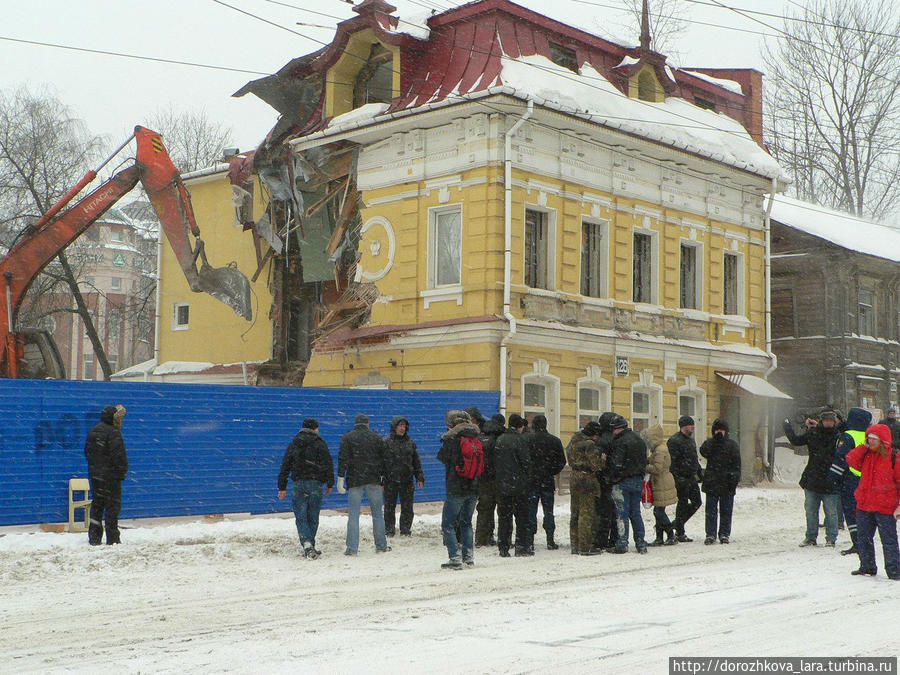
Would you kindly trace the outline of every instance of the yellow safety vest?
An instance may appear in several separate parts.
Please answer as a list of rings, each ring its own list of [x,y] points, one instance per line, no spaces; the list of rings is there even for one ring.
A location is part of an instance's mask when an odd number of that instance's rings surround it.
[[[857,430],[848,430],[844,433],[846,433],[852,437],[855,443],[855,446],[861,445],[865,443],[866,432]],[[860,477],[862,472],[848,465],[849,471],[856,476]]]

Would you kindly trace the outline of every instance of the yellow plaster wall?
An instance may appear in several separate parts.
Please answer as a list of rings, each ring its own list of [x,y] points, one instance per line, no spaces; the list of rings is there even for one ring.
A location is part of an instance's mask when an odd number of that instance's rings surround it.
[[[398,96],[400,89],[400,51],[398,47],[379,42],[371,28],[367,28],[352,35],[338,60],[328,69],[325,81],[325,114],[328,118],[348,112],[353,108],[354,86],[357,74],[368,59],[372,44],[378,43],[392,53],[393,72],[392,97]]]
[[[159,348],[161,361],[190,361],[224,363],[267,360],[271,355],[272,321],[268,318],[272,300],[267,284],[267,270],[263,271],[256,282],[251,284],[253,319],[249,322],[239,316],[228,306],[207,294],[192,292],[170,246],[165,240],[162,246]],[[219,268],[235,261],[240,271],[250,278],[257,269],[256,257],[251,235],[235,225],[234,211],[231,201],[231,188],[225,172],[213,176],[194,179],[187,186],[210,264]],[[173,330],[173,304],[189,302],[189,329]],[[255,184],[254,218],[259,218],[264,212],[259,184]]]

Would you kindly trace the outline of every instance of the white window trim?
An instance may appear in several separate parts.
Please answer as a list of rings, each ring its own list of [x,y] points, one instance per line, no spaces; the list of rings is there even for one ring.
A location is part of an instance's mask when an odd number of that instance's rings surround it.
[[[600,252],[602,277],[599,292],[600,296],[590,296],[582,295],[582,297],[592,299],[609,298],[609,276],[610,272],[609,255],[609,240],[610,222],[608,219],[604,219],[586,216],[582,216],[581,223],[582,230],[585,223],[594,224],[600,226],[602,233],[602,242]],[[581,257],[579,254],[579,292],[580,290],[580,283],[583,272],[581,268]]]
[[[649,303],[634,303],[638,306],[646,305],[653,306],[659,306],[659,233],[651,228],[637,226],[633,228],[631,242],[632,248],[631,265],[632,277],[631,281],[632,295],[633,301],[633,289],[634,285],[633,272],[634,250],[634,234],[644,234],[651,236],[651,259],[650,263],[651,275],[651,298]]]
[[[463,245],[465,240],[464,231],[464,216],[462,203],[458,203],[428,208],[427,279],[427,289],[432,290],[461,288],[462,280],[462,273]],[[436,248],[437,244],[436,227],[438,216],[447,213],[454,213],[459,212],[460,222],[460,250],[459,283],[438,285],[435,280],[437,276],[437,253]]]
[[[531,203],[525,203],[522,212],[522,248],[521,252],[522,270],[522,284],[531,289],[535,287],[528,286],[525,279],[525,221],[526,211],[535,211],[547,214],[547,284],[549,288],[545,289],[533,289],[552,291],[557,290],[556,276],[557,272],[557,210]]]
[[[559,435],[560,416],[559,412],[560,402],[560,378],[550,374],[548,365],[546,361],[540,360],[533,364],[533,372],[527,373],[521,377],[520,390],[522,415],[525,416],[525,384],[540,384],[545,386],[545,414],[548,424],[548,431],[555,435]]]
[[[631,417],[629,423],[632,428],[634,427],[634,420],[633,399],[635,393],[649,394],[650,398],[649,407],[649,414],[650,418],[648,428],[663,423],[663,408],[662,403],[663,395],[662,386],[657,384],[645,384],[639,382],[630,384],[629,406]]]
[[[704,300],[705,296],[703,287],[704,253],[703,243],[692,239],[681,238],[679,246],[679,308],[683,311],[704,311]],[[692,308],[681,308],[680,303],[681,259],[681,246],[694,247],[696,254],[695,280],[696,292],[696,307]]]
[[[730,250],[725,250],[723,253],[722,266],[723,298],[722,313],[726,316],[735,316],[746,317],[745,296],[745,263],[744,254],[738,251]],[[725,264],[725,256],[730,255],[737,257],[737,287],[736,292],[738,308],[736,314],[725,314],[724,302]]]
[[[180,307],[190,307],[190,303],[181,302],[173,303],[172,324],[172,331],[188,330],[190,322],[190,311],[188,308],[189,315],[187,324],[178,324],[178,311]]]
[[[599,403],[600,409],[597,413],[601,413],[612,409],[611,400],[611,383],[607,380],[599,376],[599,368],[595,366],[590,366],[585,377],[580,378],[576,380],[576,416],[575,420],[576,424],[576,429],[581,429],[581,424],[580,419],[584,411],[580,406],[580,392],[582,388],[591,388],[599,391]]]
[[[695,437],[705,438],[707,429],[706,418],[706,407],[707,395],[705,391],[697,386],[695,382],[688,381],[676,390],[676,412],[680,418],[680,410],[678,407],[681,396],[689,396],[695,398],[695,415],[693,416],[695,421]]]

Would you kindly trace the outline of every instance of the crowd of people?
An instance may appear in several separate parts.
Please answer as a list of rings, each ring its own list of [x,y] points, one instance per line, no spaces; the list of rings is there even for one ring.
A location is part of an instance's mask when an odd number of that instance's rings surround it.
[[[630,534],[636,553],[646,554],[649,547],[691,542],[685,526],[705,501],[705,545],[730,543],[734,500],[741,473],[741,452],[724,419],[714,420],[709,437],[697,449],[694,420],[689,416],[678,418],[678,432],[668,437],[659,423],[637,434],[622,415],[607,411],[575,433],[564,448],[561,439],[548,431],[546,417],[537,414],[529,422],[520,415],[483,417],[475,407],[448,411],[437,458],[445,467],[445,496],[440,527],[448,554],[444,569],[461,569],[475,565],[475,548],[496,546],[501,557],[534,555],[539,509],[548,550],[556,550],[554,506],[558,475],[569,465],[571,554],[628,553]],[[817,546],[820,508],[825,510],[825,547],[835,547],[842,520],[851,536],[851,546],[841,553],[859,555],[859,567],[853,575],[877,575],[873,534],[879,532],[888,578],[900,580],[900,557],[896,520],[900,520],[900,419],[894,406],[883,421],[873,425],[871,412],[852,407],[846,417],[833,408],[825,407],[805,414],[800,432],[786,418],[782,429],[792,445],[808,447],[808,460],[799,483],[804,491],[806,531],[800,547]],[[349,496],[345,556],[357,556],[359,545],[359,519],[363,495],[369,500],[376,553],[391,551],[388,539],[397,533],[396,505],[400,502],[399,535],[412,536],[414,491],[426,485],[421,460],[406,417],[395,416],[385,437],[370,429],[368,416],[359,414],[339,442],[336,488]],[[288,478],[292,478],[292,504],[301,548],[306,559],[319,558],[316,540],[322,499],[335,488],[335,466],[316,419],[308,417],[285,451],[277,481],[279,499],[286,498]],[[92,546],[101,543],[105,520],[107,545],[121,541],[117,521],[128,464],[121,430],[124,406],[107,406],[87,437],[85,450],[93,494],[88,535]],[[655,538],[648,543],[641,511],[642,502],[653,508]],[[674,521],[666,510],[674,505]]]

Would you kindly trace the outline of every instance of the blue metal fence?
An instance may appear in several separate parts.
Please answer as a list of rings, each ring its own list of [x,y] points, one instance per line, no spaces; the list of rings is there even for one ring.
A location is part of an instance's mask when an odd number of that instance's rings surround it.
[[[372,429],[386,435],[392,415],[401,414],[410,420],[410,436],[416,440],[426,475],[426,489],[416,492],[417,501],[444,499],[444,469],[436,460],[446,410],[477,405],[487,417],[498,410],[499,393],[488,391],[360,390],[147,383],[127,383],[0,379],[0,525],[66,521],[68,478],[88,475],[83,450],[85,436],[106,404],[122,403],[128,410],[123,429],[130,465],[129,476],[123,484],[122,518],[237,512],[273,512],[290,510],[290,500],[276,499],[276,480],[284,450],[306,416],[316,417],[336,463],[340,436],[352,427],[356,413],[369,414]],[[334,493],[324,501],[325,508],[346,506],[346,496]]]

